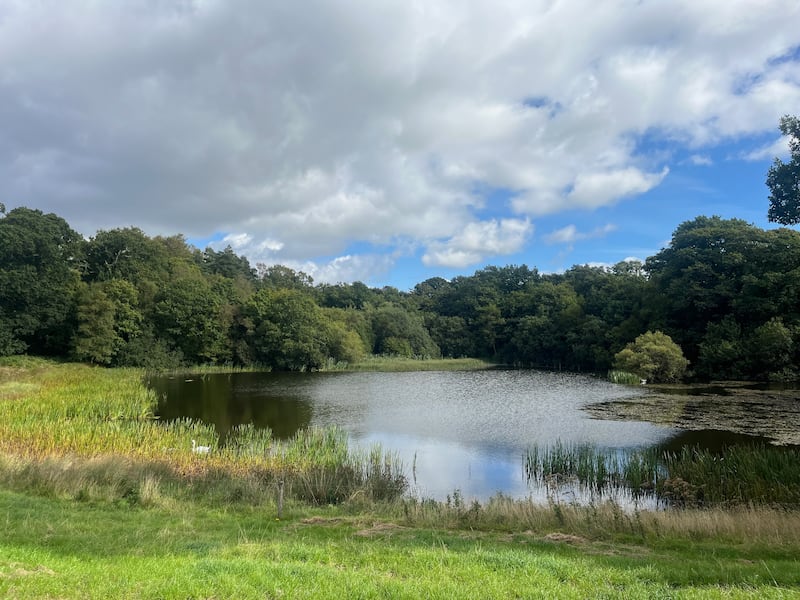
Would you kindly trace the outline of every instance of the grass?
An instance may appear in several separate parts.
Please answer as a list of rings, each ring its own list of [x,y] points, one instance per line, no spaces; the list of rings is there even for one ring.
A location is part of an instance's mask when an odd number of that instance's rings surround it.
[[[585,506],[554,502],[547,506],[498,496],[483,504],[465,501],[456,490],[448,502],[396,497],[403,484],[401,465],[379,446],[361,454],[352,453],[341,430],[308,430],[287,443],[277,443],[268,432],[239,428],[226,448],[215,448],[208,457],[191,453],[190,439],[210,443],[214,431],[193,421],[159,425],[151,416],[153,397],[143,384],[141,371],[109,370],[31,360],[0,361],[0,597],[19,598],[550,598],[765,598],[800,598],[800,512],[768,506],[660,511],[624,511],[611,502]]]
[[[345,366],[343,370],[355,371],[405,372],[410,371],[452,371],[485,369],[494,367],[494,364],[479,359],[469,358],[418,359],[395,356],[379,356],[375,355],[360,362]]]
[[[277,521],[266,508],[235,505],[211,507],[185,501],[147,508],[105,503],[86,503],[0,491],[0,596],[18,598],[399,598],[665,598],[688,597],[733,598],[790,598],[800,593],[797,545],[765,546],[751,542],[743,546],[698,539],[689,544],[665,534],[648,541],[641,538],[595,539],[538,530],[469,531],[404,521],[377,520],[371,515],[356,514],[344,506],[313,509],[291,506],[285,518]]]
[[[612,383],[630,385],[637,385],[641,384],[641,377],[637,374],[624,371],[610,370],[607,376],[608,381]]]
[[[590,445],[574,445],[557,444],[546,447],[533,446],[528,450],[525,467],[529,478],[540,482],[549,481],[557,485],[576,481],[581,485],[594,489],[603,489],[610,486],[628,488],[635,493],[653,493],[673,506],[730,505],[750,504],[761,505],[777,504],[797,508],[800,504],[800,448],[783,448],[763,445],[750,447],[730,446],[719,452],[693,447],[685,447],[677,452],[662,452],[655,448],[621,450],[600,448]]]

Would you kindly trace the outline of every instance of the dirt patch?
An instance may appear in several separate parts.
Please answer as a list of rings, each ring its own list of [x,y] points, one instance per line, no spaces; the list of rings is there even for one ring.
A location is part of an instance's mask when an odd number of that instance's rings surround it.
[[[762,390],[746,384],[734,383],[724,383],[711,386],[676,386],[653,388],[645,395],[618,401],[606,402],[585,406],[584,410],[595,418],[606,420],[648,421],[690,431],[717,430],[766,438],[776,445],[800,445],[800,390]]]
[[[331,526],[338,525],[345,522],[345,519],[338,517],[333,517],[329,518],[325,517],[316,516],[314,517],[306,518],[301,520],[300,523],[307,525],[329,525]]]
[[[584,538],[579,536],[568,534],[561,533],[557,532],[552,532],[554,533],[547,534],[544,539],[551,542],[564,543],[571,545],[581,545],[586,543],[588,541]]]
[[[42,565],[38,565],[35,569],[28,569],[17,563],[12,563],[8,565],[10,569],[10,571],[4,575],[9,578],[18,578],[39,575],[55,575],[55,572],[48,568]],[[0,572],[0,577],[4,576],[2,572]]]

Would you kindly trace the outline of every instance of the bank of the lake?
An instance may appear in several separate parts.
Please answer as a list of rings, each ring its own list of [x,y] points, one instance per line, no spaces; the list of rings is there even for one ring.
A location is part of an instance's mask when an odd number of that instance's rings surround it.
[[[110,370],[30,359],[0,362],[0,568],[0,595],[17,598],[356,597],[489,597],[618,598],[689,597],[800,597],[800,511],[786,507],[743,507],[724,509],[626,512],[607,502],[579,508],[567,502],[542,505],[499,497],[482,504],[464,502],[456,496],[449,502],[375,498],[366,483],[363,490],[323,505],[280,490],[290,476],[328,471],[302,471],[317,464],[299,453],[276,457],[264,452],[260,460],[228,450],[193,454],[189,440],[213,434],[209,426],[185,421],[166,427],[153,420],[154,394],[144,386],[141,370]],[[316,453],[318,442],[339,443],[336,436],[322,439],[302,438],[304,451]]]

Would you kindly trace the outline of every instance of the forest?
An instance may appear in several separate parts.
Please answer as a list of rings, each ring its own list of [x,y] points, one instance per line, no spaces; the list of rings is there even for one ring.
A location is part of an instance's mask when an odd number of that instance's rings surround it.
[[[193,248],[182,236],[150,237],[136,227],[99,231],[87,241],[59,216],[23,207],[7,211],[0,205],[0,356],[26,353],[113,366],[137,366],[162,369],[201,364],[255,366],[280,370],[338,369],[372,354],[411,357],[477,357],[505,365],[603,373],[614,366],[614,356],[644,332],[663,332],[679,345],[690,365],[686,376],[698,380],[723,379],[782,380],[797,379],[800,362],[800,232],[786,228],[765,230],[738,219],[702,216],[678,225],[668,246],[644,262],[621,262],[610,268],[577,265],[562,273],[545,275],[526,265],[490,266],[464,277],[427,279],[406,292],[391,287],[371,288],[362,283],[315,284],[309,276],[282,266],[252,265],[228,247],[221,251]]]

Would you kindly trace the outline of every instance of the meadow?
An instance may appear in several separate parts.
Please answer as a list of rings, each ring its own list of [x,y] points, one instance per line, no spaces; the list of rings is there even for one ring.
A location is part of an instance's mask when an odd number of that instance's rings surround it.
[[[800,597],[800,511],[790,503],[748,502],[657,511],[629,511],[607,501],[583,507],[556,501],[545,505],[498,496],[483,504],[463,499],[456,489],[445,503],[404,495],[404,470],[390,452],[379,447],[354,452],[341,430],[308,430],[283,443],[272,439],[269,432],[243,427],[225,448],[214,448],[214,431],[198,422],[159,423],[153,416],[154,394],[143,385],[143,371],[102,369],[24,357],[0,361],[0,595],[11,598],[374,598],[555,598]],[[192,452],[191,439],[212,447],[208,453]]]

